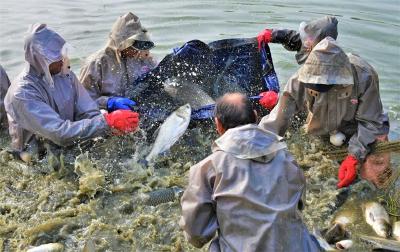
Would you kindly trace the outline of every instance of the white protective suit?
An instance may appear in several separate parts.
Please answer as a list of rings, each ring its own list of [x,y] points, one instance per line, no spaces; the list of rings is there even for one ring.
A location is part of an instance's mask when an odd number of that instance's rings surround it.
[[[112,28],[106,47],[90,56],[82,68],[79,79],[84,86],[88,91],[90,95],[98,104],[101,109],[106,109],[108,98],[115,96],[122,97],[126,97],[133,87],[133,83],[138,77],[156,66],[155,61],[150,57],[145,59],[125,58],[121,58],[121,51],[131,46],[135,40],[144,41],[150,41],[147,30],[143,28],[139,19],[137,16],[129,12],[117,19]]]
[[[227,130],[221,137],[216,140],[212,149],[213,153],[190,169],[189,184],[184,193],[181,200],[182,208],[182,217],[180,221],[180,225],[190,243],[197,247],[201,247],[217,235],[211,244],[209,250],[213,252],[224,251],[247,252],[270,251],[319,251],[319,247],[311,237],[298,212],[299,203],[305,190],[305,179],[301,169],[299,168],[280,137],[253,124],[249,124]]]
[[[1,65],[0,66],[0,127],[1,129],[3,125],[6,125],[7,120],[7,116],[5,110],[4,103],[4,99],[8,89],[10,85],[10,82],[8,77],[5,71]]]
[[[12,83],[5,98],[5,106],[9,122],[9,129],[12,140],[12,148],[21,151],[42,142],[41,140],[49,140],[59,146],[70,146],[80,140],[84,140],[105,134],[109,128],[104,117],[94,102],[80,83],[74,73],[70,71],[53,75],[49,72],[48,66],[52,63],[63,59],[61,52],[65,42],[61,36],[47,28],[45,24],[33,25],[25,41],[25,59],[27,63],[26,67]]]

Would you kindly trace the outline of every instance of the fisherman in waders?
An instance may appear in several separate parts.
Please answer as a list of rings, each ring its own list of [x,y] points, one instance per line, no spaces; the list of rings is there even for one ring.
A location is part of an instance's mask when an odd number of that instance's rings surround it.
[[[276,106],[269,115],[265,116],[260,123],[261,127],[283,136],[296,112],[306,111],[308,115],[306,122],[306,132],[313,135],[330,136],[334,145],[339,145],[348,141],[348,156],[344,159],[339,168],[338,179],[338,188],[349,186],[357,178],[357,170],[360,165],[361,177],[372,182],[378,187],[382,186],[390,173],[389,153],[368,155],[370,151],[370,145],[376,141],[387,141],[387,135],[389,131],[388,115],[384,113],[379,93],[379,81],[375,69],[359,56],[352,54],[345,54],[333,38],[328,37],[316,44],[312,44],[312,38],[303,38],[310,41],[309,46],[310,53],[304,64],[289,80]]]
[[[265,44],[272,43],[281,44],[287,51],[296,51],[295,57],[298,64],[300,65],[304,63],[310,52],[311,43],[316,44],[320,41],[328,36],[336,39],[338,35],[337,27],[338,21],[334,16],[325,16],[324,17],[309,21],[310,22],[302,22],[300,25],[299,30],[281,29],[272,28],[265,29],[258,34],[257,39],[259,51]],[[271,91],[259,94],[261,97],[259,101],[260,105],[271,111],[278,101],[278,94]]]
[[[140,76],[155,67],[156,63],[150,54],[150,50],[154,47],[154,43],[150,39],[148,32],[141,24],[139,17],[130,12],[117,18],[110,33],[106,46],[102,49],[88,57],[84,65],[81,70],[79,79],[90,95],[97,103],[100,108],[111,112],[118,109],[131,110],[137,103],[128,98],[128,93],[132,93],[133,85],[134,81]]]
[[[135,131],[139,122],[139,114],[126,110],[119,110],[109,113],[101,113],[96,103],[92,100],[75,75],[69,68],[65,47],[66,42],[59,34],[50,29],[44,24],[34,24],[25,39],[25,53],[26,67],[12,83],[5,98],[5,107],[9,121],[9,130],[12,141],[12,148],[18,152],[27,151],[38,157],[42,155],[41,151],[45,143],[51,145],[56,148],[70,146],[79,142],[99,136],[103,136],[111,133],[118,134],[124,134]]]
[[[244,251],[248,252],[269,251],[319,251],[318,245],[310,235],[300,216],[298,209],[301,205],[301,199],[305,189],[305,179],[303,173],[288,150],[281,137],[256,125],[257,116],[250,102],[242,93],[228,93],[217,101],[215,111],[216,129],[220,136],[213,145],[212,154],[191,168],[189,178],[189,183],[181,199],[182,209],[182,216],[180,224],[189,242],[196,247],[200,248],[211,240],[209,251]]]

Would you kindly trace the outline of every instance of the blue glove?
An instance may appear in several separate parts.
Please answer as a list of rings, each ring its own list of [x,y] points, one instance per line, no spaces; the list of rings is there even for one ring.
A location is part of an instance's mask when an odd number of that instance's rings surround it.
[[[107,102],[107,108],[108,112],[112,112],[119,109],[126,110],[132,110],[133,108],[136,104],[137,103],[127,98],[121,97],[110,97]]]

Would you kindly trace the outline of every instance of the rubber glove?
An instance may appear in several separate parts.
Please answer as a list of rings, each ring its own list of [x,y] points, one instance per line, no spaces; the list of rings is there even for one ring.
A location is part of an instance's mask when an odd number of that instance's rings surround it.
[[[110,128],[114,129],[114,134],[119,135],[135,131],[137,129],[139,122],[139,114],[135,112],[133,112],[129,110],[117,110],[110,113],[108,113],[104,114],[107,124],[111,127]]]
[[[137,103],[127,98],[121,97],[110,97],[107,102],[107,108],[108,112],[111,112],[120,109],[127,110],[131,110],[136,104]]]
[[[272,30],[273,29],[266,29],[262,31],[257,35],[258,47],[258,49],[261,50],[262,44],[270,43],[271,42]]]
[[[258,95],[261,97],[259,101],[260,105],[267,109],[267,110],[271,110],[274,108],[278,101],[278,93],[277,93],[273,91],[266,91],[268,92],[263,92]]]
[[[348,186],[356,179],[357,175],[357,168],[358,160],[352,155],[348,155],[342,162],[339,169],[338,173],[338,177],[339,181],[337,185],[338,188],[346,187]]]

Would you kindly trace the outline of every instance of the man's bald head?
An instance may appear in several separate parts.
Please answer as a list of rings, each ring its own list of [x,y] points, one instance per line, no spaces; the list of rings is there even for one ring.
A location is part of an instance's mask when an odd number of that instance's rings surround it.
[[[240,93],[228,93],[223,96],[217,100],[215,110],[215,116],[221,124],[224,129],[225,130],[252,123],[256,123],[257,118],[254,110],[250,101],[244,94]]]

